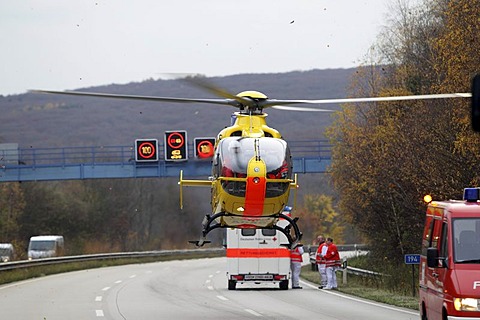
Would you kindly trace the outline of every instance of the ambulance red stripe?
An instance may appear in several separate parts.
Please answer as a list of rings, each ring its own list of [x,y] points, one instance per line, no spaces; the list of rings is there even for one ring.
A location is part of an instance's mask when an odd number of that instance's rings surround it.
[[[286,248],[227,248],[226,252],[227,258],[290,258],[290,251]]]

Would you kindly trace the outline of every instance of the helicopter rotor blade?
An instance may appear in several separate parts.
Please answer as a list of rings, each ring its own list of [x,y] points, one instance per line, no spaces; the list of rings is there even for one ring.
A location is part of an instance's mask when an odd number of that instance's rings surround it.
[[[287,111],[296,111],[315,112],[335,112],[336,110],[321,109],[302,107],[295,106],[281,105],[272,105],[274,106],[270,106],[270,108]]]
[[[238,101],[233,99],[202,99],[184,98],[166,97],[152,96],[130,95],[119,94],[101,93],[90,92],[74,91],[65,91],[43,90],[30,90],[28,92],[35,93],[59,94],[63,95],[84,96],[104,98],[129,99],[134,100],[155,101],[179,103],[204,103],[215,104],[228,105],[236,107],[240,107]]]
[[[265,101],[261,104],[263,108],[276,106],[280,105],[285,106],[285,105],[304,104],[333,104],[344,103],[367,102],[397,101],[416,100],[441,99],[450,98],[467,98],[471,97],[471,93],[451,93],[447,94],[439,94],[419,95],[401,96],[379,97],[355,98],[326,99],[314,100],[278,100],[270,99]]]
[[[472,96],[471,93],[458,93],[436,94],[400,96],[378,97],[354,98],[320,99],[318,100],[278,100],[274,99],[256,100],[251,99],[234,95],[205,81],[202,81],[197,78],[184,78],[185,81],[194,85],[202,88],[225,99],[183,98],[118,94],[74,91],[35,90],[28,91],[34,93],[43,93],[106,98],[126,99],[159,102],[188,103],[203,103],[223,105],[227,105],[242,109],[245,107],[252,107],[261,109],[268,108],[272,108],[280,110],[293,111],[334,112],[333,110],[322,109],[303,107],[295,107],[292,105],[303,104],[317,105],[324,104],[355,103],[366,102],[398,101],[438,99],[453,98],[468,98]]]
[[[185,78],[179,79],[189,84],[200,88],[212,93],[216,96],[237,101],[243,106],[252,107],[257,105],[253,100],[238,96],[229,92],[226,90],[214,85],[207,81],[197,77],[187,77]]]

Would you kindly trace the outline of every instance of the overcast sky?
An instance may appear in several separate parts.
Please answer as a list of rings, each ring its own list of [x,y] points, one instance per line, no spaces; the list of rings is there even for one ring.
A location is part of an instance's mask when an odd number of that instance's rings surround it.
[[[100,85],[157,79],[169,73],[188,73],[218,76],[246,73],[272,73],[314,69],[347,68],[357,66],[375,40],[386,20],[389,0],[67,0],[6,0],[0,2],[0,59],[2,67],[0,71],[0,95],[23,93],[30,89],[74,89]]]

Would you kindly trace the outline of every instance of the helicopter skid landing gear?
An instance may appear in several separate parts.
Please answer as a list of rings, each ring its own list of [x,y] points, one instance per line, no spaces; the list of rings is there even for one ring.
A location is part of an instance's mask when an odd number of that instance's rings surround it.
[[[208,214],[206,215],[202,221],[202,235],[199,240],[190,240],[189,243],[193,243],[194,244],[198,247],[200,247],[207,243],[211,243],[211,241],[206,239],[206,235],[211,231],[218,228],[223,227],[218,223],[211,225],[218,217],[225,215],[224,213],[218,213],[212,216]]]
[[[290,223],[287,226],[283,228],[277,225],[275,225],[264,229],[274,229],[278,230],[283,233],[287,237],[288,241],[288,245],[286,245],[288,248],[293,249],[298,246],[299,242],[302,238],[302,234],[299,229],[297,223],[298,217],[292,219],[291,217],[280,213],[275,215],[264,217],[267,218],[279,218],[284,219]],[[188,242],[198,246],[202,246],[206,243],[210,243],[212,242],[206,239],[207,234],[211,231],[218,228],[241,228],[240,226],[230,225],[223,225],[215,220],[223,216],[234,216],[227,213],[222,212],[212,215],[206,214],[202,222],[202,235],[199,240],[192,240]],[[265,227],[258,227],[259,230]],[[293,237],[291,233],[293,227]],[[257,217],[250,217],[253,218],[259,218]]]
[[[191,240],[187,242],[194,244],[198,247],[202,247],[204,244],[211,243],[211,241],[204,238],[199,239],[201,240]]]
[[[297,247],[301,239],[303,234],[300,231],[297,224],[298,218],[298,217],[293,218],[293,219],[289,216],[279,213],[277,216],[288,221],[289,223],[290,224],[283,228],[276,225],[273,226],[273,228],[282,232],[287,238],[289,242],[290,243],[286,246],[290,249],[293,249]],[[292,238],[291,231],[291,230],[293,226],[293,231],[294,235]]]

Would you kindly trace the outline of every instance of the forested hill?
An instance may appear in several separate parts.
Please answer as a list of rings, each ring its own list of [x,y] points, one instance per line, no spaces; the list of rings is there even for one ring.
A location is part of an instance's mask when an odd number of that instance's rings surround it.
[[[0,142],[19,143],[21,148],[36,147],[108,145],[128,145],[138,138],[157,138],[163,141],[163,132],[169,130],[187,130],[189,140],[195,137],[215,136],[219,131],[230,123],[230,115],[235,109],[225,106],[202,104],[173,104],[126,100],[78,97],[27,93],[19,95],[0,96],[0,110],[2,122],[0,129]],[[249,90],[261,91],[271,98],[278,99],[307,99],[340,98],[345,97],[350,78],[356,69],[329,69],[272,74],[244,74],[231,76],[207,78],[208,81],[233,93]],[[323,113],[301,112],[290,112],[271,109],[267,109],[269,125],[279,130],[287,140],[312,139],[322,138],[325,126],[331,124],[331,115]],[[83,88],[78,90],[124,94],[197,98],[217,98],[208,93],[177,80],[147,80],[142,82],[122,85],[107,85],[99,87]],[[334,105],[328,107],[334,109],[339,107]],[[31,88],[35,89],[51,89],[49,88]]]

